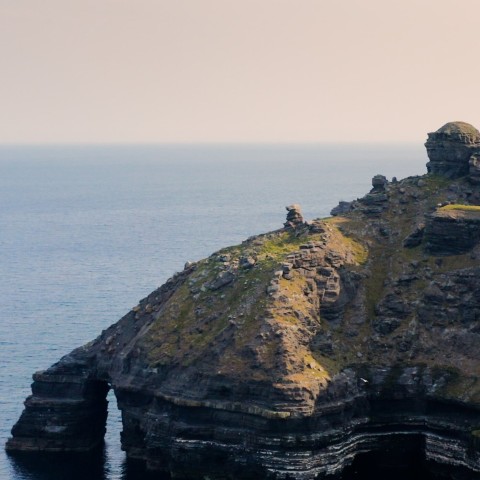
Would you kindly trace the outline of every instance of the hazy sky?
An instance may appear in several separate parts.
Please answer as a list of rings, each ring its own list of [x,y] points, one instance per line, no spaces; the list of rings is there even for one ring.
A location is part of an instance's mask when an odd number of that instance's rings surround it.
[[[424,141],[427,133],[452,120],[463,120],[480,127],[479,0],[245,0],[0,0],[0,143],[177,142],[291,142]]]

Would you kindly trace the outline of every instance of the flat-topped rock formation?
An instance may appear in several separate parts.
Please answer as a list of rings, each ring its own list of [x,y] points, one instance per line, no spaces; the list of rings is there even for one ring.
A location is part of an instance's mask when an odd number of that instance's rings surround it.
[[[430,135],[426,145],[430,158],[428,174],[390,182],[380,174],[374,177],[371,191],[363,198],[342,204],[335,217],[305,222],[298,205],[290,205],[284,228],[249,238],[240,245],[228,247],[199,262],[189,264],[91,342],[75,350],[47,370],[35,373],[30,396],[6,446],[11,451],[87,451],[102,443],[107,409],[105,398],[108,388],[114,389],[123,420],[122,446],[129,458],[142,460],[149,469],[169,472],[176,478],[283,478],[312,480],[338,473],[360,453],[416,447],[420,456],[434,462],[431,475],[458,480],[480,478],[480,210],[478,186],[471,181],[470,158],[478,143],[477,130],[455,121]]]
[[[425,231],[425,247],[427,252],[438,256],[449,255],[463,254],[472,250],[480,241],[480,207],[476,206],[449,204],[438,209],[427,217],[427,221]]]

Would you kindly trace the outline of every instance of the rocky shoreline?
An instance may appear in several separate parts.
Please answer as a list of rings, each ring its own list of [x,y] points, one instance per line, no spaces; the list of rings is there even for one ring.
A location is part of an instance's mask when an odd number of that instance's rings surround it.
[[[422,457],[437,464],[463,468],[461,479],[480,476],[480,273],[480,194],[476,159],[480,151],[480,133],[470,125],[453,121],[430,135],[426,144],[429,156],[428,175],[390,182],[380,174],[372,179],[372,189],[364,198],[339,204],[329,219],[305,221],[298,205],[289,205],[286,224],[279,230],[248,239],[240,245],[226,248],[199,262],[189,264],[90,343],[75,350],[47,370],[35,374],[31,394],[6,446],[8,451],[81,452],[96,448],[103,440],[107,410],[106,393],[113,388],[123,419],[122,446],[129,458],[143,461],[148,469],[169,472],[173,477],[247,478],[252,475],[275,478],[312,479],[340,473],[358,455],[418,439]]]

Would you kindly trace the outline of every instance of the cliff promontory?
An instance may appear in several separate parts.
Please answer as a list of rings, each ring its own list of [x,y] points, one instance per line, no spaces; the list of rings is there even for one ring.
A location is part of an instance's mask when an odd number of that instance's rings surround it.
[[[177,478],[246,478],[252,474],[275,478],[311,479],[341,472],[360,453],[416,445],[423,458],[446,468],[461,467],[461,477],[451,469],[446,478],[479,478],[480,474],[480,272],[480,133],[471,125],[454,121],[429,134],[426,146],[430,161],[425,175],[391,182],[380,174],[373,178],[371,191],[362,198],[336,207],[331,218],[305,222],[298,205],[290,205],[283,228],[247,239],[243,244],[226,248],[199,262],[189,264],[93,341],[77,349],[45,371],[35,373],[31,394],[6,446],[10,451],[88,451],[102,443],[107,412],[106,393],[113,388],[123,420],[122,446],[129,458],[142,460],[149,469],[169,472]]]

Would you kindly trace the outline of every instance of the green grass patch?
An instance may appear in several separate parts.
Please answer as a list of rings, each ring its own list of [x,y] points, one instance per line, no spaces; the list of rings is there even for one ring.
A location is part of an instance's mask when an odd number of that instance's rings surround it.
[[[441,211],[453,211],[451,210],[458,211],[480,212],[480,206],[470,205],[454,204],[450,204],[445,206],[444,206],[439,209]]]
[[[320,238],[316,238],[312,235],[309,236],[303,235],[297,237],[293,232],[283,232],[269,238],[268,237],[260,248],[259,255],[267,257],[268,256],[278,259],[298,250],[300,245],[304,244],[305,242],[309,242],[321,239]]]

